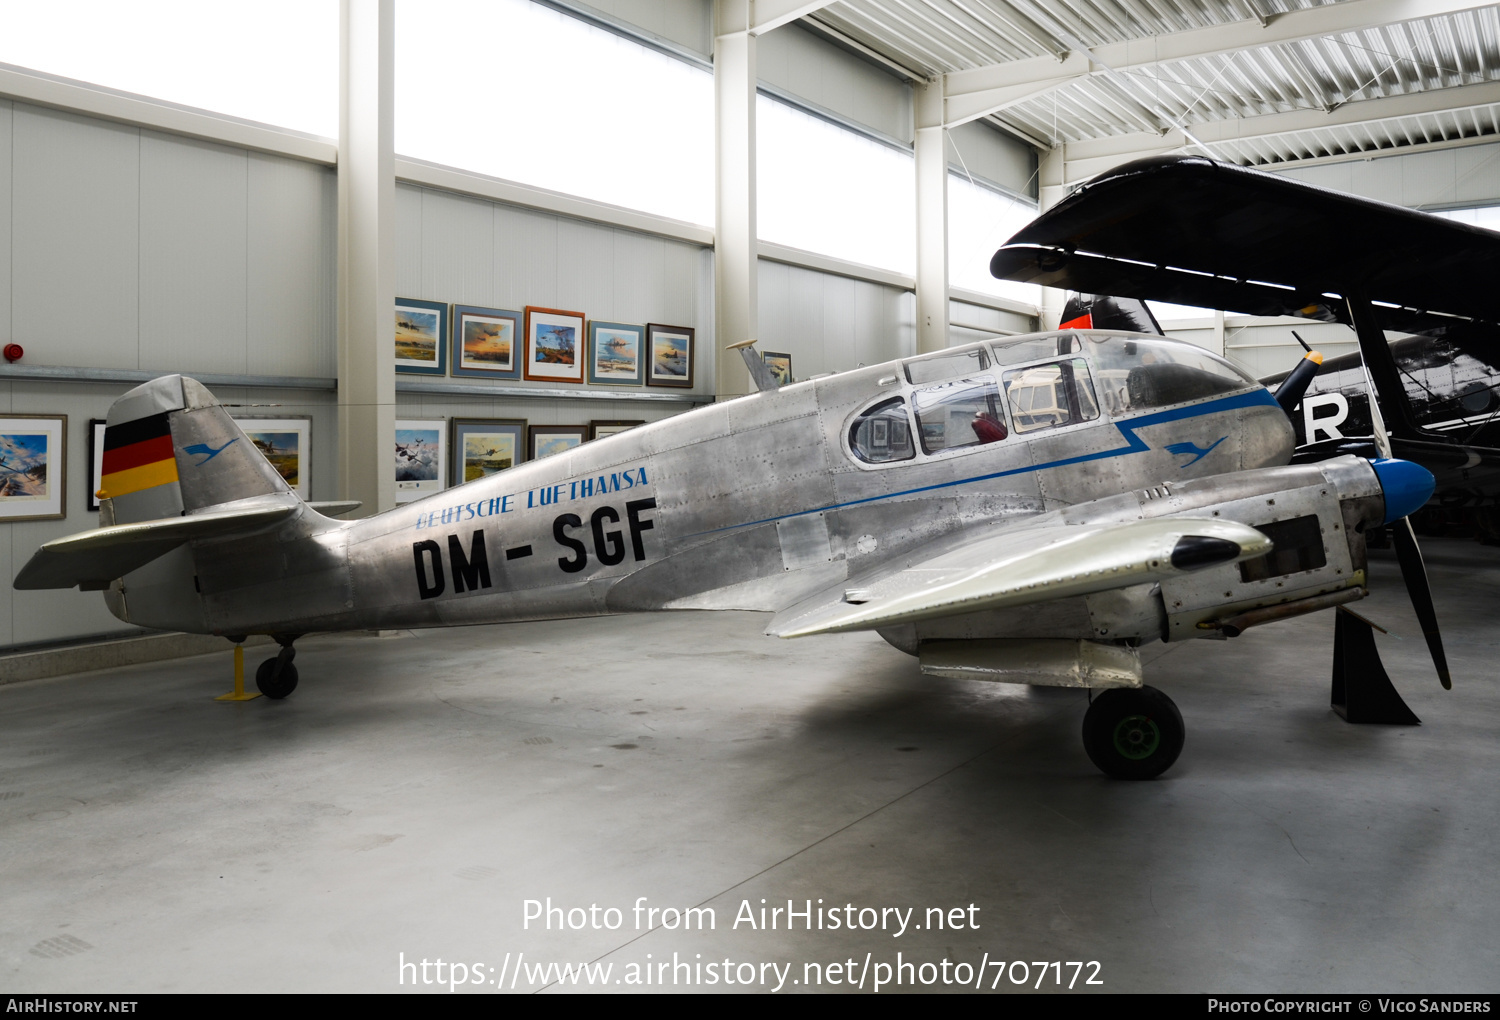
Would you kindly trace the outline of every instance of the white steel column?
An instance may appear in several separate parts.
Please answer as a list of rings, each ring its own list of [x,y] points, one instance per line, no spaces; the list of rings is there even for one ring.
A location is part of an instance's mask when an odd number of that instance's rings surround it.
[[[741,358],[723,350],[726,345],[758,337],[758,240],[756,182],[756,40],[752,30],[752,0],[715,0],[714,64],[716,151],[716,213],[715,250],[716,369],[715,394],[723,400],[751,392],[750,377]]]
[[[1056,148],[1039,153],[1038,184],[1039,213],[1045,212],[1066,197],[1067,191],[1063,178],[1065,150],[1060,143]],[[1038,327],[1042,329],[1052,329],[1059,325],[1065,298],[1065,291],[1043,287]]]
[[[393,353],[395,283],[393,102],[394,82],[394,0],[341,0],[341,102],[337,182],[338,204],[338,322],[339,495],[363,501],[362,514],[374,513],[394,507],[395,488],[392,464],[394,442],[395,392]]]
[[[917,352],[922,353],[945,349],[949,344],[949,310],[946,131],[944,126],[943,82],[941,77],[915,87],[915,148],[917,265],[916,286]]]

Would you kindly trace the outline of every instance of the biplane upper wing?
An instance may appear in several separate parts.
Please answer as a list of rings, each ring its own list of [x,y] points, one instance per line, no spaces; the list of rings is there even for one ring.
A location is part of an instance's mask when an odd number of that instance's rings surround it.
[[[1270,540],[1254,527],[1223,519],[1169,517],[1090,525],[1023,526],[1004,530],[908,562],[893,564],[846,581],[776,614],[766,632],[785,638],[883,627],[934,618],[1082,595],[1179,576],[1190,571],[1265,555],[1273,548]]]
[[[1494,322],[1493,280],[1500,278],[1500,233],[1392,205],[1320,188],[1297,180],[1200,157],[1180,156],[1135,160],[1099,176],[1027,225],[993,255],[992,275],[1064,289],[1224,309],[1253,315],[1293,315],[1349,321],[1343,298],[1357,292],[1385,307],[1387,328],[1415,331],[1433,322],[1430,312]]]

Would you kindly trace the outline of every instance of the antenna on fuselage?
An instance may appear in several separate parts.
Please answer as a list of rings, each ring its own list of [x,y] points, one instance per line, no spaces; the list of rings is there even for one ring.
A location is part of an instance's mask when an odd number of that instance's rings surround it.
[[[758,340],[750,339],[725,346],[727,350],[738,350],[742,357],[758,391],[767,392],[779,389],[779,383],[759,353],[753,348]]]

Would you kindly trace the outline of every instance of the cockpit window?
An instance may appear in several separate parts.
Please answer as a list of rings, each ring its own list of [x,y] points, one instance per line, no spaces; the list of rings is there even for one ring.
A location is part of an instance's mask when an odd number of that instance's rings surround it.
[[[904,364],[908,381],[914,385],[920,385],[962,377],[989,368],[988,357],[982,348],[943,352],[911,360]]]
[[[957,380],[913,392],[913,402],[924,452],[931,454],[946,450],[1001,441],[1008,437],[996,383],[988,377]]]
[[[1081,357],[1006,372],[1004,376],[1006,399],[1010,406],[1016,432],[1022,433],[1092,420],[1100,416],[1086,362]]]
[[[850,448],[859,459],[869,463],[880,464],[913,459],[915,452],[904,399],[897,397],[878,404],[861,414],[855,421],[850,430]]]
[[[1090,345],[1099,373],[1099,386],[1106,408],[1113,414],[1185,402],[1235,391],[1254,385],[1255,381],[1207,352],[1182,343],[1114,337],[1097,339]]]

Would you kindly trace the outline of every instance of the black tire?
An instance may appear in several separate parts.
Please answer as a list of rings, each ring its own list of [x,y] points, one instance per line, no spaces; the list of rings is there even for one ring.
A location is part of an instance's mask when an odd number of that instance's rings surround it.
[[[1185,729],[1181,714],[1170,698],[1155,688],[1144,686],[1138,689],[1110,689],[1094,697],[1083,721],[1083,742],[1089,757],[1100,770],[1112,778],[1135,780],[1152,779],[1164,772],[1176,761],[1184,745]]]
[[[262,662],[256,672],[256,685],[262,695],[270,699],[284,699],[294,691],[298,683],[298,672],[294,664],[288,662],[283,665],[278,675],[276,669],[278,659],[272,658]]]

